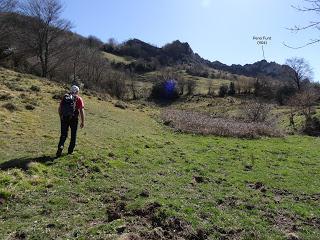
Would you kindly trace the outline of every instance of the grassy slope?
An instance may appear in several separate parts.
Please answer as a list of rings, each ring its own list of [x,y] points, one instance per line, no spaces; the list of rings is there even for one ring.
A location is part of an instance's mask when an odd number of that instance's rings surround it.
[[[103,56],[111,62],[120,63],[129,64],[133,62],[135,60],[128,60],[127,58],[120,56],[105,52],[102,52]]]
[[[212,87],[217,94],[221,85],[226,84],[224,85],[229,85],[230,81],[231,80],[219,79],[215,79],[207,78],[192,76],[188,74],[187,74],[185,70],[183,70],[179,73],[181,73],[185,80],[195,80],[196,82],[196,88],[195,93],[200,94],[207,94],[208,90],[208,82],[212,81]],[[150,90],[152,86],[151,82],[154,78],[157,73],[158,75],[158,71],[152,71],[154,72],[150,72],[143,74],[139,75],[139,79],[138,84],[138,89],[142,89],[142,91],[145,91],[145,89]],[[135,61],[137,61],[133,58],[132,57],[132,61],[125,57],[120,56],[105,52],[102,52],[102,53],[108,61],[116,63],[123,63],[127,65]]]
[[[133,231],[142,235],[153,230],[148,226],[141,226],[142,219],[133,213],[150,203],[159,202],[162,206],[159,211],[166,218],[173,216],[188,221],[194,228],[207,230],[210,239],[215,239],[222,236],[243,239],[285,239],[288,233],[293,232],[305,239],[318,239],[320,235],[319,226],[320,213],[319,206],[320,168],[319,157],[320,140],[316,138],[296,136],[280,139],[243,140],[239,139],[197,136],[175,133],[162,126],[150,116],[157,111],[153,109],[144,109],[134,106],[125,111],[115,108],[109,103],[85,96],[87,119],[87,127],[79,132],[78,146],[74,155],[53,160],[59,133],[59,126],[56,110],[58,102],[52,99],[53,94],[61,90],[59,86],[23,75],[17,77],[16,73],[0,70],[0,90],[8,92],[17,97],[9,101],[15,103],[21,110],[12,113],[0,107],[0,171],[0,223],[0,238],[5,239],[26,236],[31,239],[55,239],[59,238],[80,239],[117,239],[117,232]],[[40,93],[24,91],[28,99],[19,97],[22,92],[12,90],[18,85],[26,90],[32,85],[40,86]],[[125,205],[118,219],[112,221],[110,210],[120,203]],[[34,111],[28,111],[24,109],[25,102],[36,100],[38,105]],[[0,101],[1,105],[8,101]],[[18,81],[15,86],[12,81]]]
[[[208,92],[209,82],[213,82],[211,86],[215,92],[217,94],[221,85],[228,85],[230,84],[230,80],[220,79],[216,79],[206,78],[194,76],[187,74],[185,70],[180,70],[182,71],[178,71],[185,80],[192,80],[196,81],[195,94],[207,94]],[[152,85],[151,82],[159,72],[157,71],[152,71],[154,72],[149,72],[141,75],[139,76],[140,82],[142,85],[148,89],[151,89]]]

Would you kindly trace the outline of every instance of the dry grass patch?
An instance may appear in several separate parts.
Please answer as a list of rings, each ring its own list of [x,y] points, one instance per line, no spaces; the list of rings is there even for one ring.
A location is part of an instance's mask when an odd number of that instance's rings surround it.
[[[240,122],[239,120],[220,118],[215,118],[209,115],[203,113],[187,111],[170,109],[162,112],[161,117],[165,124],[170,126],[177,130],[188,133],[191,133],[207,135],[226,136],[244,138],[258,138],[263,136],[274,137],[280,137],[284,135],[277,129],[273,126],[268,125],[265,123],[254,123]]]

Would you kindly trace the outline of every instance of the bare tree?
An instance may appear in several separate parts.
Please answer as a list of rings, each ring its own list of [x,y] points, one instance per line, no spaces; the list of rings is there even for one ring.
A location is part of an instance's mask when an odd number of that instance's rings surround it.
[[[82,70],[78,73],[81,74],[82,78],[87,84],[89,86],[97,86],[102,83],[104,79],[106,79],[105,75],[105,71],[107,71],[107,60],[103,58],[102,53],[97,49],[91,48],[86,48],[82,49],[85,50],[81,53],[80,60],[80,64],[79,68]]]
[[[83,73],[85,68],[89,65],[87,55],[87,48],[88,48],[85,43],[85,40],[76,38],[74,39],[71,38],[68,43],[67,48],[64,48],[64,52],[59,55],[65,54],[65,60],[62,64],[57,67],[56,72],[57,72],[55,77],[59,80],[65,79],[64,80],[64,81],[75,82],[81,81],[82,82]]]
[[[304,0],[302,1],[306,4],[303,6],[291,6],[301,12],[307,12],[316,13],[316,15],[320,15],[320,0]],[[296,25],[293,27],[288,29],[294,32],[305,31],[303,30],[311,29],[320,30],[320,20],[318,19],[319,20],[314,20],[304,25]],[[290,48],[297,49],[305,47],[309,45],[312,45],[320,42],[320,36],[316,38],[312,39],[304,45],[296,47],[293,47],[285,43],[283,44],[286,46]]]
[[[22,13],[26,16],[30,17],[30,21],[21,28],[18,36],[20,41],[29,48],[28,50],[32,51],[37,57],[41,66],[42,77],[46,77],[53,70],[52,66],[56,67],[56,64],[62,63],[61,61],[57,61],[57,56],[63,51],[61,45],[64,44],[63,37],[71,27],[70,22],[61,18],[61,14],[63,10],[63,6],[59,0],[25,0],[21,6]],[[55,64],[51,62],[55,60]]]
[[[286,65],[288,65],[294,71],[290,71],[291,78],[292,82],[296,88],[300,91],[302,88],[304,82],[310,82],[310,81],[312,78],[313,73],[311,68],[309,64],[307,63],[305,59],[301,58],[298,58],[294,57],[296,58],[291,58],[286,60]]]

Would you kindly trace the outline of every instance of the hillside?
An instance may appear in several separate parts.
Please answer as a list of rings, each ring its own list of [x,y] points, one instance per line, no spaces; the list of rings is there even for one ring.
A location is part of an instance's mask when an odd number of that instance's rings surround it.
[[[66,90],[64,86],[30,75],[25,75],[0,68],[0,188],[0,237],[6,239],[165,239],[317,239],[320,235],[319,189],[320,185],[319,139],[300,135],[281,138],[264,138],[252,140],[185,134],[173,131],[162,124],[158,117],[160,108],[134,102],[125,110],[114,107],[113,101],[103,101],[92,95],[84,95],[87,116],[86,127],[79,131],[79,140],[75,155],[66,155],[58,159],[54,158],[59,132],[59,123],[57,113],[58,100],[53,99]]]
[[[167,44],[160,48],[144,42],[138,39],[131,39],[115,47],[111,47],[107,44],[104,45],[104,51],[120,56],[127,56],[142,60],[148,63],[154,63],[155,61],[163,67],[168,66],[190,65],[188,66],[199,65],[215,70],[224,71],[232,74],[243,75],[249,77],[256,77],[260,75],[268,76],[280,80],[287,80],[288,77],[292,70],[290,67],[273,62],[268,62],[264,60],[259,61],[252,64],[245,64],[244,66],[237,64],[227,65],[217,61],[212,62],[204,59],[192,50],[191,46],[187,43],[183,43],[177,40]]]
[[[4,29],[11,30],[3,33],[0,49],[0,65],[4,67],[27,73],[31,73],[40,76],[46,76],[55,81],[69,83],[77,79],[88,88],[101,91],[120,98],[131,97],[128,92],[119,95],[116,90],[119,83],[115,80],[120,78],[127,82],[136,81],[139,86],[141,80],[148,83],[142,96],[146,98],[151,84],[157,80],[148,76],[154,76],[169,68],[174,73],[180,72],[184,80],[194,80],[198,86],[196,94],[208,94],[208,85],[214,85],[213,93],[218,94],[219,89],[222,85],[237,81],[238,87],[238,93],[249,94],[253,92],[255,78],[266,79],[269,85],[282,86],[284,81],[287,86],[288,77],[292,70],[288,67],[274,62],[268,62],[264,60],[252,64],[228,66],[217,61],[212,62],[204,59],[192,50],[191,46],[186,42],[174,41],[161,47],[157,47],[138,39],[131,39],[120,44],[112,43],[104,43],[94,36],[84,37],[72,32],[69,28],[56,32],[54,28],[47,27],[51,34],[58,34],[50,44],[47,53],[41,45],[35,47],[40,42],[38,31],[31,26],[38,26],[37,19],[16,13],[6,14],[0,14],[0,20]],[[266,94],[271,98],[278,94],[278,89],[272,89],[272,93]]]

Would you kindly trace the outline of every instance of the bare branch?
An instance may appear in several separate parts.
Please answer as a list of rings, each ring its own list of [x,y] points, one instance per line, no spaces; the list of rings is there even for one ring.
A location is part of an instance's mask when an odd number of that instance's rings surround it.
[[[286,65],[290,67],[293,70],[289,72],[290,78],[291,76],[291,81],[294,85],[295,88],[300,91],[304,86],[305,84],[310,82],[312,78],[313,72],[310,66],[306,60],[302,58],[298,58],[294,57],[296,58],[291,58],[286,60]]]
[[[293,6],[292,4],[292,7],[298,11],[305,12],[312,12],[320,14],[320,0],[304,0],[304,2],[308,5],[304,6]],[[320,21],[310,21],[309,24],[307,24],[303,26],[297,26],[297,25],[291,28],[286,28],[289,30],[296,33],[302,31],[309,29],[315,28],[316,30],[320,30]],[[306,43],[306,44],[296,47],[290,46],[289,44],[283,43],[284,45],[285,46],[292,49],[300,49],[310,45],[312,45],[320,42],[320,38],[316,38],[318,39],[313,39]]]
[[[297,50],[298,49],[300,49],[308,46],[311,45],[315,44],[320,42],[320,39],[314,39],[316,40],[311,40],[311,41],[301,46],[295,47],[289,45],[284,42],[283,41],[283,45],[289,48]]]

